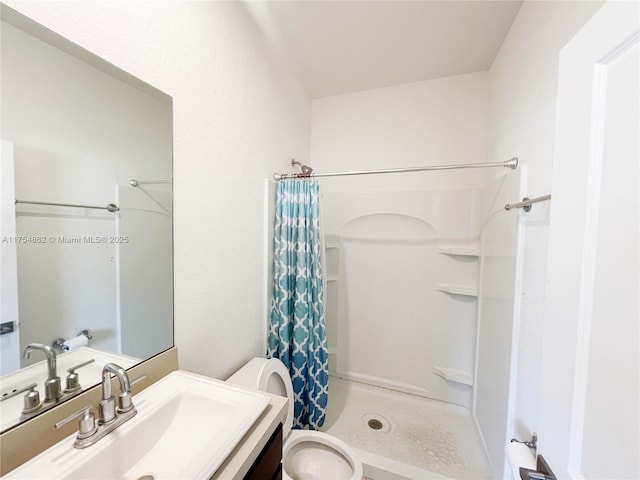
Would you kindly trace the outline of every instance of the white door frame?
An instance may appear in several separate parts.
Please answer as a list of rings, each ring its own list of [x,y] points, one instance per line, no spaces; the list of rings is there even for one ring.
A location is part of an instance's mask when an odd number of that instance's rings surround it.
[[[551,211],[547,299],[544,325],[539,437],[540,450],[559,478],[583,478],[580,472],[591,331],[591,316],[599,203],[603,153],[605,90],[609,66],[640,40],[638,2],[613,2],[606,3],[564,48],[560,55],[557,115],[553,180],[553,206]]]

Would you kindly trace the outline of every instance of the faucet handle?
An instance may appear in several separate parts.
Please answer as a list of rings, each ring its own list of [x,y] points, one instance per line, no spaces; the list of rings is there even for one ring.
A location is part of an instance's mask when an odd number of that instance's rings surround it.
[[[37,411],[41,408],[42,404],[40,400],[39,393],[36,389],[37,384],[33,383],[27,387],[28,389],[24,397],[23,402],[23,407],[22,414],[27,415]]]
[[[131,392],[122,392],[119,396],[117,411],[119,413],[125,413],[131,411],[134,407],[132,400]]]
[[[65,386],[64,393],[72,393],[80,390],[81,388],[79,382],[79,375],[74,371],[80,368],[95,362],[95,359],[91,359],[67,369],[68,373],[65,380]]]
[[[55,424],[56,430],[77,417],[81,417],[79,423],[79,430],[77,436],[78,441],[89,437],[96,433],[97,427],[95,420],[95,416],[91,411],[92,405],[87,405],[78,411],[72,414],[68,417]]]

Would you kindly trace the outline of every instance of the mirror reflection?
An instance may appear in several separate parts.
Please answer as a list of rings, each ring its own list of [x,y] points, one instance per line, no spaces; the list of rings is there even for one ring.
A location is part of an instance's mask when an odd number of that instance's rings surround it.
[[[3,431],[99,382],[102,365],[111,361],[127,368],[173,346],[172,197],[172,98],[65,40],[3,7],[1,31],[1,108],[2,170],[0,180],[2,219],[1,248],[2,287],[0,409]]]

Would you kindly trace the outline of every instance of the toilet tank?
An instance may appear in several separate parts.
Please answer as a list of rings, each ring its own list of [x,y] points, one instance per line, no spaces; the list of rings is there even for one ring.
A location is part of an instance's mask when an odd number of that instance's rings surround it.
[[[235,373],[227,379],[227,382],[235,384],[254,388],[266,392],[287,398],[292,395],[291,385],[288,389],[286,381],[290,383],[290,378],[288,372],[280,360],[257,357],[252,359]]]

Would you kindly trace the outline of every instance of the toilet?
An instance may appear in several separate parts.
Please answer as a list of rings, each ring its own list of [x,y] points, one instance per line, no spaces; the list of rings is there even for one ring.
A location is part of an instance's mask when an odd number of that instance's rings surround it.
[[[284,480],[361,480],[363,475],[363,465],[353,450],[342,441],[325,433],[306,430],[292,430],[294,405],[292,382],[288,371],[284,364],[278,359],[254,358],[229,378],[226,382],[255,388],[259,390],[288,398],[288,414],[283,426],[283,450],[282,471]]]

